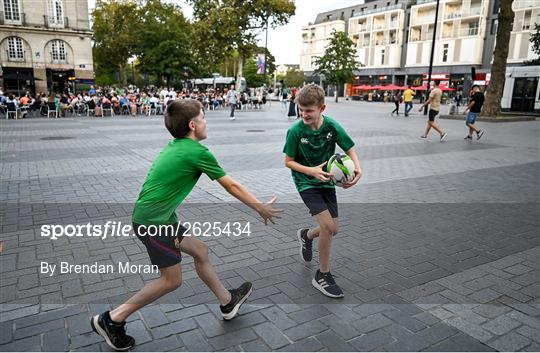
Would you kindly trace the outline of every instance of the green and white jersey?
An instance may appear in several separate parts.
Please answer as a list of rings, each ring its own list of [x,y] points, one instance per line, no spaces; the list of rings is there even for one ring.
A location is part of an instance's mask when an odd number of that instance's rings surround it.
[[[301,165],[312,167],[317,166],[327,161],[335,152],[336,144],[345,152],[354,146],[354,142],[340,124],[333,119],[327,116],[323,116],[323,123],[318,130],[313,130],[305,124],[301,119],[294,123],[289,129],[287,133],[286,142],[283,151],[286,155],[292,158]],[[333,182],[324,182],[320,181],[315,178],[292,170],[293,179],[299,192],[312,188],[334,188]]]

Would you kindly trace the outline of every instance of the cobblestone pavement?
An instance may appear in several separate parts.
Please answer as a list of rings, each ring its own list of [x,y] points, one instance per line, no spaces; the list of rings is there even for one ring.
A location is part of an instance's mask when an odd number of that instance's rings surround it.
[[[179,211],[181,220],[251,222],[251,237],[205,237],[215,269],[229,288],[252,280],[255,290],[237,318],[230,322],[222,321],[216,301],[196,275],[192,261],[187,255],[183,262],[183,284],[179,289],[132,316],[126,330],[137,339],[136,351],[187,351],[540,351],[540,242],[539,231],[540,123],[479,123],[486,133],[481,141],[464,142],[466,130],[462,121],[441,120],[440,125],[450,133],[444,144],[433,134],[428,141],[418,140],[425,123],[424,116],[390,117],[394,105],[358,102],[329,103],[328,114],[338,119],[354,138],[365,174],[358,187],[338,191],[341,227],[333,245],[332,270],[347,296],[342,301],[325,298],[310,285],[318,261],[306,264],[299,258],[296,229],[314,224],[294,188],[289,171],[283,165],[282,145],[290,122],[278,101],[261,111],[238,111],[237,120],[231,123],[225,110],[207,112],[209,137],[205,142],[226,170],[264,200],[276,194],[285,212],[277,224],[265,227],[248,208],[235,202],[219,185],[204,176]],[[80,264],[128,262],[147,265],[149,259],[141,243],[132,237],[109,238],[65,237],[54,240],[40,236],[41,224],[97,224],[112,220],[129,223],[131,210],[151,162],[170,138],[160,117],[137,117],[0,120],[2,218],[0,222],[3,250],[0,256],[0,351],[110,351],[98,336],[91,331],[88,318],[120,303],[156,274],[40,274],[40,262]]]

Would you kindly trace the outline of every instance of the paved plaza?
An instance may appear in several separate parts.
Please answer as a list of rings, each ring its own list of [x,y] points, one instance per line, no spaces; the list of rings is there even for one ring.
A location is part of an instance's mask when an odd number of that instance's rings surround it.
[[[393,104],[342,101],[328,104],[327,114],[339,120],[355,141],[365,176],[355,188],[338,190],[341,226],[332,248],[332,272],[345,293],[344,300],[326,298],[310,285],[317,266],[317,253],[310,264],[300,260],[296,230],[314,224],[292,183],[290,171],[284,167],[282,150],[287,129],[292,122],[279,102],[273,102],[262,110],[238,111],[232,123],[225,109],[207,112],[209,138],[204,142],[216,156],[225,170],[264,201],[276,195],[284,214],[275,225],[264,226],[253,211],[235,201],[220,185],[203,176],[179,210],[180,220],[250,223],[251,236],[204,238],[219,276],[229,289],[250,280],[255,290],[233,322],[223,322],[216,300],[196,274],[191,257],[183,259],[183,284],[179,289],[131,316],[126,332],[135,337],[138,351],[540,351],[540,152],[540,122],[478,123],[487,132],[480,141],[465,142],[466,128],[463,121],[438,120],[449,136],[442,144],[434,132],[426,142],[419,139],[427,120],[415,108],[412,117],[390,117]],[[163,126],[163,116],[135,117],[118,117],[0,120],[1,171],[0,294],[0,351],[111,351],[100,336],[92,332],[88,318],[119,304],[157,274],[40,274],[40,262],[77,264],[130,262],[134,264],[150,263],[143,244],[133,237],[64,237],[54,240],[40,235],[42,224],[81,224],[114,221],[129,224],[132,208],[152,161],[171,137]]]

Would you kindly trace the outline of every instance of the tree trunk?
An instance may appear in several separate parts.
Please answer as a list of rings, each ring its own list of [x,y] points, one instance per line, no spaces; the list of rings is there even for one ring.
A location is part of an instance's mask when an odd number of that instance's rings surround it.
[[[339,89],[339,84],[338,82],[335,86],[335,90],[334,94],[335,98],[335,103],[338,103]]]
[[[238,59],[238,69],[236,79],[236,83],[235,87],[236,91],[240,92],[241,80],[243,68],[243,58],[240,56]]]
[[[491,70],[491,77],[486,96],[486,100],[481,113],[482,116],[497,117],[501,111],[501,103],[505,82],[506,66],[509,48],[509,41],[515,14],[512,9],[512,0],[501,0],[500,5],[500,9],[498,19],[498,25],[496,39],[496,44],[494,52],[494,58]]]

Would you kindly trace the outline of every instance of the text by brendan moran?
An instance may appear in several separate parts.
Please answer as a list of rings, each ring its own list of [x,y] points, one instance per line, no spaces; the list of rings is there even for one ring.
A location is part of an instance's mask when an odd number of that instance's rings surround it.
[[[100,264],[96,262],[89,264],[71,264],[68,262],[63,261],[56,264],[57,263],[40,262],[40,273],[52,276],[58,273],[59,274],[106,274],[110,273],[129,274],[148,274],[153,273],[158,274],[160,269],[155,265],[147,265],[135,264],[128,262],[119,262],[115,265],[111,264]]]

